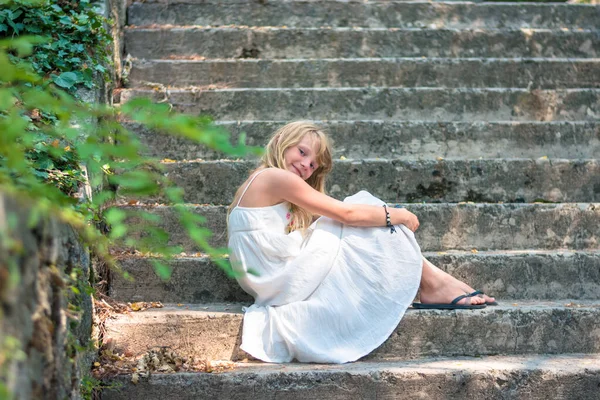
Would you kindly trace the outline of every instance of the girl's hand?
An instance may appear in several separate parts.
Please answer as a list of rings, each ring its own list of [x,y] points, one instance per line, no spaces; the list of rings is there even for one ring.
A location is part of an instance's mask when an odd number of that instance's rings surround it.
[[[420,224],[418,219],[416,215],[405,209],[400,209],[398,210],[401,214],[401,224],[403,224],[409,229],[414,232],[417,230]]]

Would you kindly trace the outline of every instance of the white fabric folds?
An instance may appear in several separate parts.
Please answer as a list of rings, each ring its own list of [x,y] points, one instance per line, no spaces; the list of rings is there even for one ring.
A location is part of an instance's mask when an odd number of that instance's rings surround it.
[[[255,298],[255,304],[245,310],[243,325],[242,349],[256,358],[269,362],[289,362],[295,359],[302,362],[339,363],[350,362],[368,354],[384,342],[395,329],[417,292],[422,270],[422,256],[412,231],[402,225],[396,227],[397,233],[393,234],[385,227],[370,228],[346,226],[323,216],[310,226],[308,237],[304,241],[299,232],[286,234],[289,203],[282,203],[274,206],[257,208],[235,207],[229,216],[229,243],[233,265],[240,273],[238,281],[242,288]],[[381,206],[383,202],[362,190],[343,201],[358,204],[368,204]],[[382,220],[385,214],[382,206]]]

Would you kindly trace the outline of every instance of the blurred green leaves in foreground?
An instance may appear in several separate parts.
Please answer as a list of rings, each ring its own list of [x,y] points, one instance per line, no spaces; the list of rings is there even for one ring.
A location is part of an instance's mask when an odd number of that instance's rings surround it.
[[[0,41],[0,191],[16,197],[32,209],[28,224],[35,225],[40,219],[52,216],[73,226],[95,255],[112,267],[117,268],[113,250],[133,251],[151,255],[157,274],[166,280],[171,272],[165,261],[181,252],[181,248],[169,245],[169,235],[161,226],[160,217],[134,204],[157,200],[170,205],[184,231],[195,242],[199,250],[212,257],[215,263],[232,275],[225,248],[212,248],[207,242],[211,232],[202,226],[204,219],[183,204],[182,191],[170,183],[162,172],[161,162],[144,156],[144,149],[136,136],[123,127],[120,121],[125,120],[141,124],[157,132],[187,139],[233,157],[241,157],[249,152],[258,153],[258,149],[244,146],[242,137],[239,145],[231,145],[228,132],[213,125],[209,118],[172,113],[168,104],[153,104],[149,99],[134,99],[116,109],[105,105],[82,103],[63,90],[55,79],[39,76],[29,59],[35,47],[47,43],[47,39],[36,37],[18,37]],[[92,188],[93,197],[84,196],[87,181]],[[6,249],[0,242],[0,251],[18,252],[18,246]],[[129,198],[137,200],[126,207]]]

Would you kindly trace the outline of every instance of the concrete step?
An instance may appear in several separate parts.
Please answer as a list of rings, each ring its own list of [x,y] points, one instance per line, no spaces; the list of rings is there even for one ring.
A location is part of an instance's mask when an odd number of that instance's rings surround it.
[[[243,2],[229,3],[185,0],[181,1],[133,3],[128,10],[128,24],[140,26],[155,24],[220,26],[227,25],[310,27],[352,27],[356,26],[374,28],[396,27],[409,28],[435,27],[464,29],[483,28],[548,28],[559,29],[567,26],[573,28],[593,29],[598,27],[597,21],[600,20],[600,7],[580,4],[518,4],[486,3],[482,4],[470,3],[370,1],[366,2],[328,1],[308,2],[304,1],[266,2]]]
[[[597,250],[600,242],[600,203],[556,204],[447,204],[407,204],[407,209],[416,214],[421,224],[416,233],[422,251],[466,250],[501,250],[548,249]],[[123,209],[146,211],[161,217],[161,226],[171,234],[171,244],[181,244],[186,252],[195,252],[200,250],[191,239],[187,238],[180,226],[175,211],[169,206],[122,206]],[[206,218],[205,226],[215,234],[208,242],[217,246],[227,246],[226,221],[226,206],[189,205],[191,211]],[[133,224],[137,221],[133,218],[129,221]]]
[[[393,357],[403,359],[436,356],[468,356],[506,354],[532,354],[589,353],[600,353],[600,301],[521,301],[503,300],[499,306],[492,306],[479,310],[409,310],[386,342],[365,358],[380,361]],[[144,354],[148,349],[166,345],[178,353],[201,358],[226,360],[246,358],[246,353],[239,349],[242,326],[242,316],[241,305],[235,304],[222,305],[182,304],[181,306],[168,305],[160,309],[151,309],[127,315],[117,315],[106,321],[104,341],[109,341],[118,353]]]
[[[600,358],[596,355],[569,354],[553,356],[498,356],[474,358],[439,358],[403,361],[370,362],[366,361],[340,365],[294,364],[237,363],[234,371],[217,374],[197,373],[155,374],[135,385],[131,383],[131,376],[127,375],[115,377],[108,383],[115,383],[118,388],[105,389],[102,394],[102,400],[143,400],[156,398],[241,400],[246,399],[292,400],[305,399],[354,400],[394,399],[398,400],[429,399],[471,399],[502,400],[512,398],[526,398],[531,400],[564,399],[597,400],[600,375]]]
[[[496,87],[549,89],[560,88],[600,88],[600,81],[594,77],[600,76],[600,59],[554,59],[550,58],[522,59],[496,59],[412,58],[370,58],[366,59],[343,59],[257,60],[253,59],[235,60],[134,60],[129,76],[128,87],[146,87],[157,83],[175,87],[187,86],[229,88],[314,87],[358,87],[369,86],[386,87]]]
[[[524,251],[470,252],[428,252],[423,255],[433,263],[452,275],[489,294],[501,299],[506,298],[519,300],[526,299],[553,299],[600,300],[600,251],[540,251],[526,250]],[[172,260],[169,264],[172,268],[172,276],[168,282],[162,281],[154,272],[148,258],[142,257],[127,257],[120,260],[121,267],[130,274],[134,281],[122,279],[117,275],[112,278],[110,290],[111,297],[125,302],[156,301],[168,303],[247,302],[252,302],[252,298],[241,289],[235,280],[227,277],[223,271],[206,257],[183,257]]]
[[[525,202],[600,202],[600,160],[553,160],[545,158],[536,160],[526,159],[437,160],[420,161],[396,159],[344,160],[335,160],[333,170],[328,180],[327,191],[332,196],[340,199],[351,195],[360,190],[366,190],[378,197],[391,202],[407,203],[422,202],[459,202],[463,201],[520,203]],[[191,203],[227,204],[231,202],[238,187],[245,181],[257,164],[257,160],[245,161],[211,161],[171,162],[164,164],[165,174],[179,187],[185,190],[184,201]]]
[[[552,122],[437,122],[415,121],[353,121],[314,121],[328,131],[333,140],[335,159],[343,156],[349,159],[374,158],[436,159],[440,157],[449,159],[462,158],[540,158],[587,159],[596,157],[600,152],[600,122],[572,122],[568,121]],[[176,160],[211,159],[224,159],[226,155],[214,152],[201,145],[146,129],[138,124],[126,123],[128,128],[138,134],[151,156]],[[272,134],[280,127],[287,121],[223,121],[216,124],[231,132],[232,141],[237,143],[240,133],[247,133],[246,144],[264,147]]]
[[[600,57],[600,37],[596,30],[557,30],[535,29],[509,30],[488,29],[484,30],[377,28],[311,28],[229,27],[217,28],[160,26],[156,28],[139,28],[131,27],[125,31],[125,52],[136,58],[157,59],[173,57],[240,58],[282,59],[287,58],[345,58],[368,57],[563,57],[591,58]]]
[[[531,121],[600,120],[600,89],[529,90],[523,89],[455,89],[433,88],[307,88],[303,89],[242,89],[196,90],[175,89],[171,90],[129,89],[121,91],[121,103],[136,97],[149,97],[157,101],[167,101],[178,111],[194,114],[207,114],[216,119],[229,120],[252,120],[333,119],[363,119],[441,121]]]

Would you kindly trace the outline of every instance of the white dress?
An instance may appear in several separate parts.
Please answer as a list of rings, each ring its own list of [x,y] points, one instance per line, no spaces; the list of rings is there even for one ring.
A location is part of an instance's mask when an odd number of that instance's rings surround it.
[[[414,298],[420,283],[422,264],[421,252],[412,232],[403,225],[396,226],[397,233],[392,234],[389,228],[381,227],[369,228],[348,226],[323,216],[312,224],[305,239],[297,231],[287,234],[286,229],[290,220],[289,203],[281,203],[273,206],[253,208],[236,206],[230,213],[228,225],[232,265],[240,274],[238,281],[241,287],[255,299],[255,304],[245,310],[241,348],[252,356],[267,362],[289,362],[295,359],[301,362],[342,363],[354,361],[368,354],[382,344],[394,330]],[[380,205],[385,203],[364,191],[344,199],[349,203]],[[239,200],[238,205],[249,186],[260,171],[250,181]],[[382,206],[382,221],[385,214]]]

